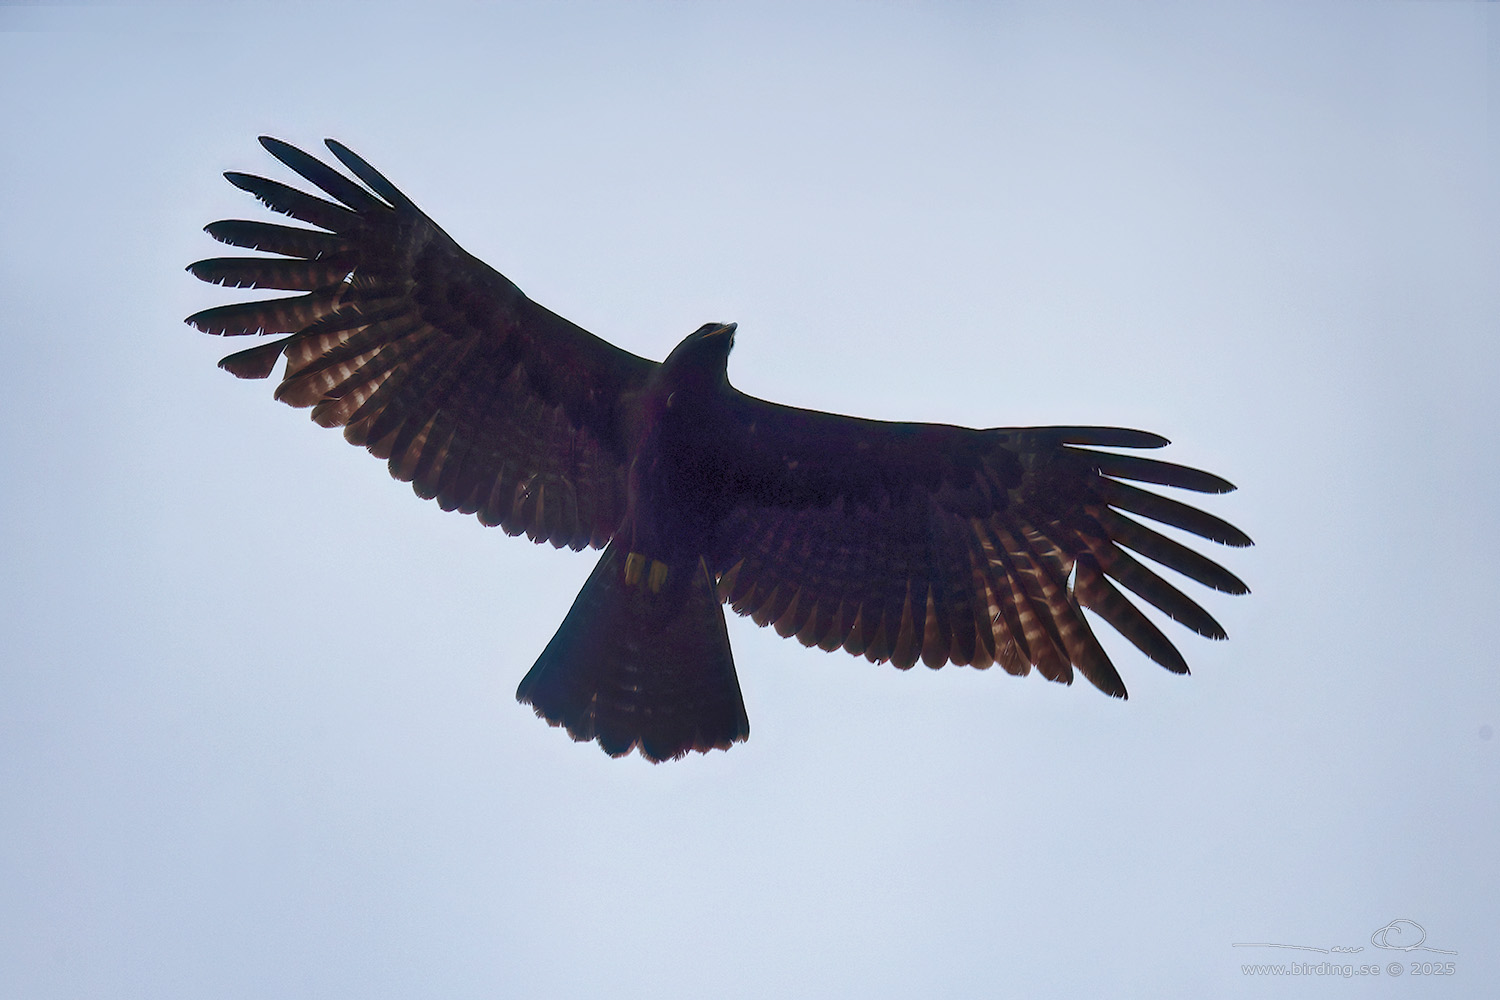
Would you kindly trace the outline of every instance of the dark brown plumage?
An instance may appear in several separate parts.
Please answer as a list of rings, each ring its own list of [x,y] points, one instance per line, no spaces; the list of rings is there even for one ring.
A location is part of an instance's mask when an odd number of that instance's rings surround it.
[[[276,336],[220,362],[237,377],[264,378],[286,357],[277,396],[382,458],[423,497],[555,547],[607,549],[554,638],[522,682],[517,696],[553,724],[618,756],[636,748],[653,761],[729,745],[749,735],[720,602],[805,644],[908,666],[990,665],[1070,683],[1075,669],[1103,692],[1124,697],[1125,687],[1080,610],[1088,607],[1166,669],[1185,674],[1188,666],[1170,641],[1118,588],[1123,587],[1202,636],[1225,638],[1219,623],[1131,552],[1222,592],[1246,593],[1244,583],[1215,562],[1129,516],[1133,514],[1230,546],[1250,545],[1249,537],[1218,518],[1130,483],[1221,493],[1234,487],[1212,474],[1113,449],[1159,449],[1167,440],[1143,431],[1100,427],[970,428],[868,420],[782,406],[739,393],[726,379],[735,324],[708,324],[681,342],[661,365],[622,351],[531,301],[510,281],[464,251],[368,163],[330,139],[329,150],[362,184],[282,141],[263,137],[264,148],[334,200],[319,198],[269,179],[231,172],[226,177],[273,209],[318,229],[226,220],[206,228],[219,241],[276,256],[214,258],[188,268],[206,282],[301,293],[203,310],[187,320],[209,334]]]

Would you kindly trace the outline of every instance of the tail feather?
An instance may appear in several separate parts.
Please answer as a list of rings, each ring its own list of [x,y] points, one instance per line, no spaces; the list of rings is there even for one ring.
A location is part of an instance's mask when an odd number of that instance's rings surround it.
[[[627,583],[627,562],[616,543],[609,545],[559,629],[521,683],[516,697],[553,725],[563,726],[576,741],[598,740],[605,752],[619,757],[636,748],[653,762],[729,746],[748,737],[749,726],[733,663],[722,607],[705,564],[671,567],[662,581],[656,574],[638,573]]]

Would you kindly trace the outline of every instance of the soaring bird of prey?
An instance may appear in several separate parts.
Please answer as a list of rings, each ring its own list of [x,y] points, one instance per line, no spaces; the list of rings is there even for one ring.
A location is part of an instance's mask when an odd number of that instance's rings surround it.
[[[1115,449],[1160,449],[1168,440],[1136,429],[1080,426],[990,428],[877,421],[780,405],[740,393],[726,377],[736,324],[710,322],[684,338],[660,364],[623,351],[528,299],[513,282],[467,253],[385,177],[338,141],[326,145],[354,179],[285,142],[263,136],[264,149],[328,197],[234,171],[226,179],[305,227],[232,219],[205,227],[220,242],[270,255],[205,259],[188,267],[197,278],[226,286],[294,291],[295,296],[239,302],[197,312],[186,321],[207,334],[274,336],[221,361],[238,378],[264,378],[287,359],[275,396],[379,457],[419,495],[540,543],[605,551],[556,633],[521,683],[516,697],[548,722],[619,757],[635,749],[652,762],[733,745],[749,732],[721,605],[806,645],[906,667],[967,665],[1071,683],[1075,670],[1106,694],[1125,698],[1126,688],[1081,610],[1086,607],[1168,671],[1187,673],[1185,659],[1121,587],[1200,635],[1221,640],[1226,633],[1209,614],[1137,555],[1221,592],[1247,593],[1245,585],[1221,565],[1137,519],[1143,517],[1231,547],[1252,544],[1243,532],[1214,516],[1133,483],[1221,494],[1234,486],[1210,473]]]

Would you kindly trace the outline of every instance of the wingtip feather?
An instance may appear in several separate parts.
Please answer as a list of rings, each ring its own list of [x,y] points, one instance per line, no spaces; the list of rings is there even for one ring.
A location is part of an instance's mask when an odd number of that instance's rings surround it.
[[[273,342],[261,344],[251,348],[225,357],[217,365],[240,379],[263,379],[269,376],[291,338],[284,338]]]
[[[417,211],[415,204],[400,191],[392,182],[360,156],[344,144],[330,137],[325,139],[325,145],[341,163],[380,196],[393,206],[403,210]]]

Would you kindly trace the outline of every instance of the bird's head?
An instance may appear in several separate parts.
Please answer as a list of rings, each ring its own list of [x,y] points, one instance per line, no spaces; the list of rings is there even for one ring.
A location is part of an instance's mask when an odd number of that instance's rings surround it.
[[[727,384],[727,359],[732,348],[737,323],[708,323],[687,337],[675,347],[662,365],[662,375],[669,381],[680,386],[695,384],[705,387]]]

